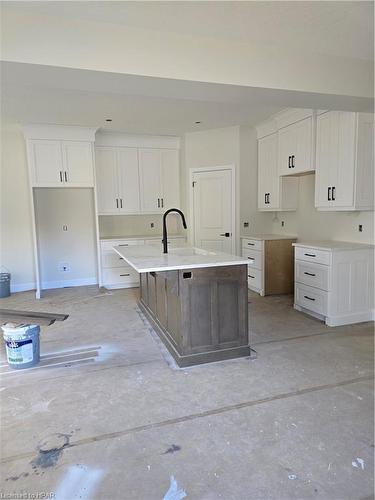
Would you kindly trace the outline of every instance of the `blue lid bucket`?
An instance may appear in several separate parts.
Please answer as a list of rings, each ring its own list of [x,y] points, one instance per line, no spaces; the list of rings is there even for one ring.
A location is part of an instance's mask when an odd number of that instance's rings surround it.
[[[9,366],[15,369],[29,368],[39,363],[40,357],[40,343],[39,339],[40,327],[37,325],[19,325],[7,324],[2,327],[6,349],[7,359]]]

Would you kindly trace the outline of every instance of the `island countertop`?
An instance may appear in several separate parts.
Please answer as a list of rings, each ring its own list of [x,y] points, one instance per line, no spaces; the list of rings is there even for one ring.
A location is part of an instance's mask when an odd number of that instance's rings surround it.
[[[113,249],[131,266],[139,273],[143,273],[154,272],[189,269],[215,267],[225,266],[244,265],[249,263],[249,259],[220,252],[213,252],[193,247],[169,248],[166,255],[157,247],[149,245],[134,245],[127,247],[114,246]]]

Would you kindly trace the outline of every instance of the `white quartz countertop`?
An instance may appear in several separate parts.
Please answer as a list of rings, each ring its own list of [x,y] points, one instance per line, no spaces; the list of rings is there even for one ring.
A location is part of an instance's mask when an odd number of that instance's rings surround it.
[[[99,239],[105,241],[130,240],[157,240],[162,239],[162,235],[137,235],[123,236],[118,235],[120,236],[100,236]],[[187,238],[183,235],[177,234],[172,234],[168,236],[168,240],[173,239],[183,239]]]
[[[162,250],[157,247],[149,245],[134,245],[127,247],[113,246],[114,250],[131,266],[139,273],[200,268],[240,265],[247,265],[249,261],[245,258],[219,252],[212,252],[193,247],[169,248],[167,254],[163,254]]]
[[[353,250],[370,249],[374,249],[374,245],[357,243],[352,242],[338,241],[327,240],[323,241],[318,241],[314,240],[310,241],[303,240],[292,244],[296,247],[308,248],[312,248],[321,250],[334,251]]]
[[[240,238],[244,239],[261,240],[259,241],[267,240],[271,240],[292,239],[297,239],[297,235],[277,234],[252,234],[248,236],[243,236]]]

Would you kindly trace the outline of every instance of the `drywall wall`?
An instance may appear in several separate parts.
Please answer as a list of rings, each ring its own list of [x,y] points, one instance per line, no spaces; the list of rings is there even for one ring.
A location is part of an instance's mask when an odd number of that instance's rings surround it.
[[[35,285],[33,244],[31,225],[30,196],[28,185],[28,175],[25,142],[20,127],[16,125],[9,125],[3,124],[1,130],[1,180],[0,203],[0,265],[11,272],[11,291],[19,291],[33,289]]]
[[[299,188],[299,204],[297,212],[278,212],[276,220],[273,220],[272,229],[274,233],[297,234],[299,239],[314,240],[318,239],[323,240],[337,240],[374,244],[374,211],[352,212],[327,212],[317,211],[314,206],[315,178],[315,174],[300,177]],[[363,224],[363,232],[358,231],[358,224]],[[280,226],[282,221],[284,221],[284,227]]]
[[[189,218],[189,192],[190,188],[189,179],[189,170],[202,167],[209,167],[234,165],[236,178],[236,251],[240,253],[240,236],[252,232],[268,232],[272,229],[271,214],[258,213],[256,209],[257,199],[257,142],[254,128],[230,127],[197,132],[185,134],[183,144],[185,174],[181,177],[185,179],[185,191],[183,195],[186,212]],[[242,224],[249,221],[249,228],[245,229]],[[190,219],[188,226],[192,227]],[[192,241],[192,231],[189,237]]]
[[[37,225],[38,244],[40,260],[40,275],[43,289],[56,288],[66,286],[87,285],[97,283],[97,264],[94,213],[95,215],[93,190],[89,188],[51,188],[47,189],[39,188],[34,190],[35,209]],[[68,271],[62,271],[63,264],[67,264]]]
[[[146,236],[160,236],[162,233],[162,215],[156,214],[152,215],[112,215],[99,216],[99,233],[101,237],[113,237]],[[179,216],[175,215],[172,212],[168,217],[168,234],[185,234],[179,221]],[[155,227],[150,227],[152,223]]]
[[[118,73],[249,86],[350,96],[373,97],[373,66],[371,61],[349,58],[343,54],[339,57],[301,52],[298,46],[293,50],[265,44],[248,43],[231,40],[145,29],[122,25],[66,18],[62,16],[39,15],[29,10],[13,8],[10,1],[2,10],[2,60]]]

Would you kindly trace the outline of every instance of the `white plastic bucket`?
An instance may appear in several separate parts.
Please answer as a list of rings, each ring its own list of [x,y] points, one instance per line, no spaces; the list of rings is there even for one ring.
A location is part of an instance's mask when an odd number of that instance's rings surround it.
[[[6,348],[7,360],[10,367],[18,369],[28,368],[37,364],[40,359],[40,344],[39,339],[40,327],[37,325],[17,325],[7,324],[2,327]]]

